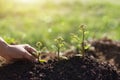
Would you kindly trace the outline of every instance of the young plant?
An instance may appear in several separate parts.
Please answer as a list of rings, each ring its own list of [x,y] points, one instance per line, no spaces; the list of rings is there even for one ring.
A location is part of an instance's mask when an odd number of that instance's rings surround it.
[[[76,45],[76,47],[77,53],[81,53],[81,56],[85,56],[85,48],[86,50],[89,46],[90,45],[85,45],[85,34],[89,32],[86,31],[86,26],[85,25],[81,25],[79,28],[79,30],[77,34],[72,34],[72,39],[71,40],[73,41],[70,41]],[[82,37],[81,38],[81,36],[82,36]]]
[[[81,47],[81,52],[84,57],[85,55],[85,43],[84,45],[85,39],[85,35],[86,31],[85,27],[87,27],[85,25],[81,25],[80,28],[80,32],[82,32],[82,36]]]
[[[36,45],[38,48],[39,49],[36,54],[37,54],[37,58],[39,62],[46,62],[46,60],[42,60],[41,57],[41,53],[45,50],[45,46],[44,48],[42,42],[37,42]]]
[[[62,47],[63,49],[64,45],[64,39],[61,37],[59,37],[54,40],[56,44],[55,45],[57,49],[58,59],[60,59],[60,51]]]

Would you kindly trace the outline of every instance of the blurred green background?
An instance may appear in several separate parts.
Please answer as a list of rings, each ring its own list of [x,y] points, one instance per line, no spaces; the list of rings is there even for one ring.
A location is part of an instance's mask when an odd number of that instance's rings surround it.
[[[77,31],[79,25],[83,24],[87,25],[87,30],[88,28],[89,33],[87,36],[88,39],[99,38],[106,36],[114,40],[120,40],[120,0],[0,0],[0,36],[2,36],[6,41],[10,43],[12,42],[16,42],[20,44],[25,43],[27,43],[33,46],[35,46],[36,42],[41,41],[45,44],[50,47],[54,42],[53,40],[58,36],[63,36],[64,40],[70,43],[70,33],[73,33]]]

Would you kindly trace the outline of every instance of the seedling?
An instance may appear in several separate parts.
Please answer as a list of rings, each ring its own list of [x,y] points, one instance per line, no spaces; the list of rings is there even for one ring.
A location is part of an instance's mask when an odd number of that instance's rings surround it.
[[[80,28],[80,32],[82,32],[82,36],[81,47],[81,49],[82,47],[81,52],[84,57],[85,53],[85,46],[84,42],[85,38],[85,31],[86,33],[85,28],[86,26],[85,25],[81,25]]]
[[[85,25],[81,25],[79,28],[78,34],[72,34],[72,40],[71,38],[72,41],[71,42],[77,45],[76,46],[77,53],[81,53],[82,56],[85,56],[85,49],[89,48],[89,45],[85,45],[85,34],[89,32],[86,31],[86,26]],[[81,37],[82,35],[82,39]]]
[[[38,48],[39,49],[36,54],[37,54],[37,58],[39,62],[46,62],[46,60],[42,60],[41,57],[41,52],[45,50],[45,46],[44,48],[42,42],[37,42],[36,45]]]
[[[71,37],[71,42],[75,45],[77,53],[80,53],[80,49],[81,45],[80,47],[81,41],[81,40],[79,36],[80,35],[74,34],[72,32]]]
[[[58,59],[60,59],[60,51],[63,46],[64,48],[64,39],[61,37],[59,37],[54,40],[56,44],[55,45],[57,49]]]

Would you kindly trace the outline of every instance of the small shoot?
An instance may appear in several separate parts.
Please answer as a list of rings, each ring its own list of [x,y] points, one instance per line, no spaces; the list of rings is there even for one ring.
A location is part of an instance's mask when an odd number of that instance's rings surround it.
[[[58,55],[58,60],[60,60],[60,53],[61,47],[62,49],[65,45],[63,44],[65,43],[63,38],[61,37],[59,37],[54,40],[56,44],[55,45],[57,49],[57,55],[58,53],[57,57]]]
[[[80,47],[81,42],[81,38],[78,36],[80,35],[74,34],[72,32],[71,37],[71,42],[75,45],[77,53],[79,54],[80,53],[80,49],[81,45]]]
[[[82,33],[82,37],[81,46],[82,49],[81,50],[82,55],[85,56],[85,43],[84,45],[85,39],[86,27],[85,25],[81,25],[80,28],[80,30],[78,30]]]
[[[44,48],[42,42],[37,42],[36,45],[37,46],[39,50],[37,52],[37,57],[38,61],[42,63],[45,62],[46,62],[46,60],[42,60],[41,57],[42,50],[43,52],[45,50],[45,46]]]
[[[72,34],[72,37],[71,42],[75,44],[76,45],[76,49],[77,53],[81,53],[80,57],[81,56],[85,56],[85,50],[89,48],[89,45],[85,45],[85,36],[88,32],[86,30],[86,26],[85,25],[81,25],[79,28],[79,30],[77,34]]]

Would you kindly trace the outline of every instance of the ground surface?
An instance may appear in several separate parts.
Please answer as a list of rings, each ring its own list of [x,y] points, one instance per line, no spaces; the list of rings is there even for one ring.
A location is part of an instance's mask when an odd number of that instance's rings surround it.
[[[120,75],[119,71],[120,67],[120,63],[119,59],[120,55],[119,56],[120,50],[120,42],[114,41],[110,40],[112,39],[105,38],[104,39],[96,40],[90,42],[93,48],[87,51],[86,52],[88,56],[82,58],[77,56],[78,57],[71,57],[67,60],[62,60],[58,61],[54,55],[49,54],[43,55],[43,59],[44,58],[49,61],[46,63],[32,63],[28,61],[18,61],[14,63],[0,68],[0,80],[120,80]],[[72,56],[76,54],[75,51],[71,51],[67,53],[66,56]],[[53,60],[48,60],[51,58]],[[92,57],[87,57],[90,56]],[[111,65],[116,65],[114,66]],[[118,68],[115,68],[116,67]]]
[[[90,50],[90,55],[92,53],[93,56],[103,62],[104,61],[109,62],[111,64],[116,65],[119,70],[120,68],[120,42],[118,41],[114,41],[110,39],[106,38],[104,38],[102,39],[93,41],[92,44],[92,45],[95,49],[91,51]]]
[[[77,57],[73,57],[68,60],[54,61],[49,61],[48,63],[44,64],[33,63],[25,61],[20,61],[2,68],[0,68],[0,79],[3,80],[120,80],[119,74],[114,69],[112,66],[105,64],[101,64],[97,62],[96,61],[96,60],[86,57],[84,58]]]

